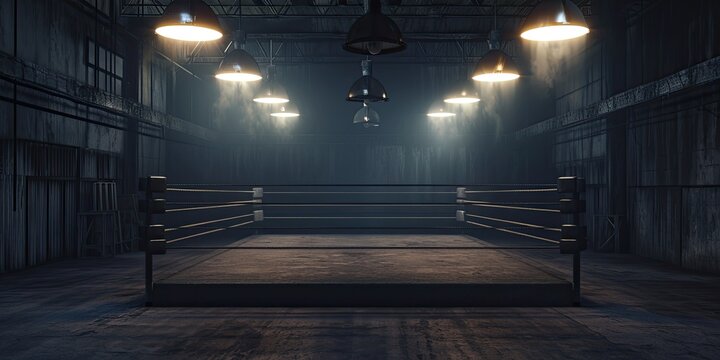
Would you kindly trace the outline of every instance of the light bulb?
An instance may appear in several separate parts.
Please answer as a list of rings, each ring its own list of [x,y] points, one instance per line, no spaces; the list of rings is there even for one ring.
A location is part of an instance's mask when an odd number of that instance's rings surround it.
[[[372,55],[377,55],[381,53],[382,49],[382,42],[376,41],[372,41],[368,42],[367,47],[368,52]]]

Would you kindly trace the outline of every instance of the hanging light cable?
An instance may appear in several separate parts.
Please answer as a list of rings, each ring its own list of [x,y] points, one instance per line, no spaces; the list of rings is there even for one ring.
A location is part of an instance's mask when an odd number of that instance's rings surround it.
[[[210,41],[220,39],[223,35],[221,27],[217,16],[209,6],[201,0],[175,0],[166,7],[155,30],[158,35],[175,40],[186,41]]]
[[[519,78],[519,69],[514,61],[511,57],[501,50],[501,39],[499,31],[497,29],[497,0],[494,2],[494,27],[490,34],[488,42],[489,50],[478,63],[471,78],[476,81],[487,82],[501,82],[515,80]]]
[[[590,31],[583,13],[575,3],[569,0],[542,0],[532,11],[526,19],[521,31],[521,37],[528,40],[535,41],[559,41],[572,39],[587,35]]]

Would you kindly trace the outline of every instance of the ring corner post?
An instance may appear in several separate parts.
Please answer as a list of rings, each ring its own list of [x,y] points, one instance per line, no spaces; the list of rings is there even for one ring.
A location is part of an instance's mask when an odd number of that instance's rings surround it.
[[[144,204],[140,207],[145,213],[145,221],[142,242],[142,248],[145,253],[145,306],[152,306],[153,302],[153,289],[154,285],[153,268],[153,255],[156,254],[164,253],[164,225],[153,225],[153,214],[161,214],[165,212],[165,199],[154,199],[154,193],[165,193],[167,186],[165,177],[157,176],[149,176],[140,179],[140,190],[145,192]],[[159,252],[158,245],[162,249]]]
[[[581,281],[581,253],[582,252],[578,251],[573,254],[573,306],[582,306]]]
[[[252,187],[252,195],[254,203],[253,208],[253,222],[259,222],[264,221],[264,187]],[[253,234],[256,235],[262,235],[266,232],[262,229],[254,229]]]
[[[151,177],[147,177],[140,180],[141,188],[145,193],[145,227],[142,238],[145,257],[145,306],[152,306],[153,274],[153,257],[150,249],[149,242],[150,242],[148,230],[152,223],[152,213],[150,210],[150,203],[152,198],[151,183]]]
[[[572,276],[573,306],[582,306],[581,279],[581,252],[587,248],[586,227],[583,223],[582,219],[585,212],[585,202],[582,195],[585,191],[585,179],[580,177],[573,176],[571,177],[562,177],[558,178],[558,192],[561,196],[560,202],[561,214],[572,215],[572,223],[568,225],[562,225],[561,246],[561,253],[568,253],[573,255],[572,266]]]
[[[455,201],[457,205],[456,208],[456,222],[458,222],[458,234],[465,236],[472,236],[469,231],[466,227],[465,219],[466,207],[465,199],[467,199],[467,187],[456,187],[456,192]]]

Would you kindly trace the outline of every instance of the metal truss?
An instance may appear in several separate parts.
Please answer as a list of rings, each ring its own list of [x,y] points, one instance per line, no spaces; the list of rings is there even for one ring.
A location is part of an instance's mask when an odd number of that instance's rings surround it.
[[[271,59],[276,64],[339,63],[356,62],[363,57],[345,52],[340,45],[344,39],[344,34],[322,34],[322,36],[310,37],[300,34],[293,36],[277,36],[277,34],[248,34],[245,50],[252,54],[259,63],[269,63]],[[488,50],[487,42],[473,34],[454,34],[450,36],[445,36],[426,34],[415,34],[406,40],[408,44],[408,49],[402,53],[383,56],[377,59],[385,63],[469,63],[478,61]],[[222,60],[224,51],[229,45],[222,48],[219,46],[209,49],[199,43],[188,53],[185,60],[185,64],[217,64]],[[516,52],[516,42],[512,41],[507,43],[505,49],[511,54]],[[328,46],[321,46],[321,42],[328,43]]]
[[[207,4],[221,17],[291,18],[302,17],[315,18],[319,17],[330,18],[357,17],[363,14],[363,0],[206,0]],[[446,18],[492,18],[494,13],[492,1],[474,0],[459,0],[442,4],[429,0],[390,0],[385,4],[384,11],[387,15],[397,18],[439,17]],[[170,0],[122,0],[121,9],[121,15],[136,17],[156,17],[161,15]],[[498,17],[503,18],[521,18],[527,16],[537,1],[504,0],[497,5]],[[586,16],[590,16],[590,0],[581,0],[577,2]]]

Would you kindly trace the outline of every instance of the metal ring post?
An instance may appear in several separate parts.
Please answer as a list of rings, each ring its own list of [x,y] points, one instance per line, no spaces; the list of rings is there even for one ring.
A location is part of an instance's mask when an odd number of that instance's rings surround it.
[[[146,300],[145,302],[146,306],[150,306],[152,302],[153,274],[153,256],[150,249],[150,243],[149,232],[145,230],[143,240],[145,243],[145,289]],[[150,184],[150,177],[145,178],[145,198],[147,206],[145,210],[145,222],[146,230],[152,223],[152,213],[149,208],[149,203],[152,198],[152,192]]]
[[[561,242],[561,252],[568,253],[572,253],[573,257],[572,273],[573,277],[573,302],[575,306],[581,305],[582,298],[581,289],[581,253],[586,247],[585,228],[581,223],[581,214],[585,212],[585,203],[581,195],[585,190],[585,179],[577,177],[560,177],[558,180],[558,192],[568,197],[560,199],[562,213],[572,215],[572,224],[568,226],[563,225],[563,228],[574,228],[574,233],[566,236],[564,230]]]

